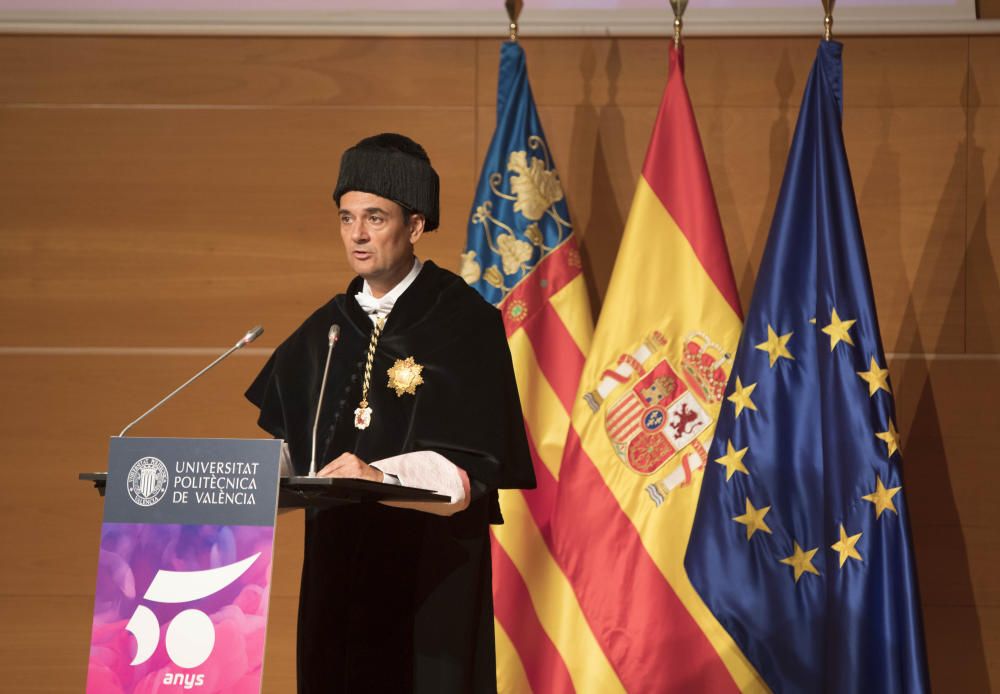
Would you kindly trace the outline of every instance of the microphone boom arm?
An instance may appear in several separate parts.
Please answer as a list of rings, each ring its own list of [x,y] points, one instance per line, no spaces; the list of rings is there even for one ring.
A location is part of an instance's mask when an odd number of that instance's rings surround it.
[[[262,326],[257,326],[252,329],[232,347],[225,352],[189,379],[158,402],[152,407],[130,423],[124,428],[118,436],[119,438],[124,437],[131,428],[155,411],[185,388],[234,352],[250,343],[262,334],[263,330]]]

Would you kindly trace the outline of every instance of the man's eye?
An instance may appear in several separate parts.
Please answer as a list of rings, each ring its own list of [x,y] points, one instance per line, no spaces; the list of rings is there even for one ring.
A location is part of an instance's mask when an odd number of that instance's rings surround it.
[[[350,223],[351,219],[351,218],[347,216],[343,216],[339,219],[341,224],[346,224]]]
[[[375,224],[379,224],[383,223],[384,220],[382,216],[376,215],[372,215],[369,219],[371,223]]]

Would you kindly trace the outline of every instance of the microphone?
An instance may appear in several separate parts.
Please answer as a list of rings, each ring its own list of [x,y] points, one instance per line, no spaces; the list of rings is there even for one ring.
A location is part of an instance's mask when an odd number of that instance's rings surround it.
[[[235,351],[244,347],[252,342],[260,336],[263,332],[263,327],[259,325],[249,330],[237,343],[196,374],[157,403],[151,408],[127,425],[117,437],[125,437],[126,433],[134,426],[160,407],[189,385],[226,358]]]
[[[329,346],[317,405],[312,436],[312,452],[309,473],[309,477],[316,477],[316,452],[318,427],[320,415],[332,354],[333,349],[339,338],[340,328],[338,324],[334,323],[330,327],[328,334],[328,340]]]

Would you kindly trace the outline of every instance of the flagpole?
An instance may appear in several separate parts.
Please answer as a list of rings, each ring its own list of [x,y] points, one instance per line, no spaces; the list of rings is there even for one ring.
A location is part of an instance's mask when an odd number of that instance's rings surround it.
[[[509,19],[509,40],[514,41],[518,41],[518,18],[523,8],[523,0],[505,0],[505,6]]]
[[[822,0],[822,4],[825,12],[824,21],[824,41],[831,41],[833,37],[832,28],[833,30],[833,13],[835,2],[835,0]]]
[[[669,0],[671,6],[674,14],[674,42],[675,48],[679,49],[681,44],[683,22],[682,18],[688,4],[688,0]]]

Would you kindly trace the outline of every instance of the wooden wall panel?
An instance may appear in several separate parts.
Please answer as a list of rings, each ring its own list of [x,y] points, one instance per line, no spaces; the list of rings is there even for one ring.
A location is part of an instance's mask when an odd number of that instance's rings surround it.
[[[1000,157],[1000,36],[978,36],[970,38],[970,102],[974,107],[969,114],[968,200],[967,213],[968,299],[967,348],[970,352],[1000,353],[1000,269]]]
[[[966,156],[965,109],[941,107],[894,109],[851,108],[846,111],[844,129],[879,314],[882,337],[889,350],[905,352],[920,351],[912,348],[917,335],[926,351],[941,353],[964,352],[965,252],[964,248],[966,189],[965,163]]]
[[[977,17],[983,19],[1000,19],[1000,0],[977,0]]]
[[[932,677],[938,691],[988,691],[1000,683],[1000,583],[995,579],[1000,569],[1000,547],[994,490],[1000,486],[1000,468],[990,462],[1000,458],[1000,442],[986,433],[997,428],[992,383],[1000,383],[999,359],[950,359],[917,356],[889,361],[897,408],[897,423],[902,436],[904,488],[910,511]],[[956,653],[955,643],[962,644],[962,653]]]
[[[494,125],[499,41],[490,39],[267,39],[0,36],[0,259],[0,381],[8,407],[0,423],[5,471],[29,468],[43,484],[0,503],[0,552],[11,559],[0,585],[0,668],[15,691],[79,691],[84,675],[101,506],[95,492],[74,478],[79,469],[105,467],[107,437],[260,321],[266,336],[136,430],[140,434],[257,436],[253,410],[240,395],[274,344],[347,281],[330,194],[342,148],[383,128],[407,132],[427,146],[443,182],[443,230],[422,240],[419,253],[453,269],[462,245],[479,167]],[[993,397],[1000,380],[1000,36],[861,38],[845,39],[845,132],[886,349],[891,360],[933,684],[940,692],[1000,689],[1000,526],[992,493],[999,485]],[[596,306],[604,295],[666,77],[667,43],[662,39],[525,39],[532,85],[582,245],[590,295]],[[696,39],[688,40],[686,73],[742,299],[747,306],[773,212],[806,77],[816,50],[816,38]],[[294,623],[302,545],[302,515],[292,513],[279,522],[264,691],[289,692],[294,680]],[[72,348],[96,346],[126,351],[103,353]],[[34,348],[71,348],[55,356]],[[68,655],[53,666],[52,649]]]
[[[609,39],[545,38],[541,39],[523,39],[521,43],[527,56],[528,70],[535,99],[539,106],[657,106],[667,72],[667,43],[661,39]],[[478,40],[477,79],[477,103],[484,106],[495,106],[501,40]]]
[[[0,435],[5,443],[4,460],[29,474],[38,482],[16,489],[15,502],[0,505],[0,548],[7,570],[0,575],[0,594],[92,595],[103,502],[91,486],[77,480],[77,472],[107,469],[108,438],[211,360],[211,353],[194,356],[169,356],[152,354],[91,356],[5,356],[0,359],[0,377],[8,401],[17,403],[0,421]],[[249,354],[238,353],[132,430],[133,435],[256,437],[269,437],[256,426],[256,409],[241,396],[267,358],[264,349]],[[281,515],[279,560],[288,560],[277,572],[274,592],[278,595],[297,595],[297,568],[301,560],[301,513]]]
[[[1000,485],[1000,467],[986,465],[986,461],[1000,459],[1000,441],[982,437],[982,433],[995,425],[996,419],[992,406],[992,390],[1000,384],[1000,360],[938,359],[927,360],[915,357],[890,360],[891,376],[897,403],[897,424],[903,439],[903,465],[907,494],[915,526],[966,528],[971,541],[978,543],[983,550],[978,556],[976,564],[991,563],[1000,572],[1000,553],[994,544],[1000,536],[990,537],[987,533],[996,521],[995,491]],[[990,598],[985,602],[1000,607],[1000,584],[981,571],[976,591]],[[930,563],[936,561],[933,551],[922,557]]]
[[[462,241],[473,179],[471,108],[447,111],[453,130],[442,129],[438,111],[245,109],[241,110],[0,109],[0,128],[19,137],[0,139],[0,204],[5,212],[0,218],[0,310],[9,319],[0,326],[0,343],[8,345],[197,345],[230,343],[255,322],[269,327],[264,344],[273,344],[346,284],[351,275],[342,254],[332,195],[342,150],[374,131],[405,129],[429,148],[442,175],[442,232],[424,242],[431,258],[441,251],[452,268]]]
[[[848,37],[843,39],[845,107],[964,106],[967,61],[967,39],[963,37]],[[819,42],[813,38],[766,40],[755,38],[725,39],[694,38],[686,41],[686,76],[693,103],[697,106],[755,107],[798,106]]]
[[[930,672],[931,690],[937,692],[995,692],[1000,678],[1000,670],[995,663],[990,671],[984,671],[985,652],[996,654],[1000,648],[1000,611],[995,608],[969,605],[940,607],[925,604],[923,611],[925,639],[928,651],[932,655]],[[968,633],[980,633],[982,637],[970,642],[955,636]]]
[[[685,76],[692,102],[698,107],[704,106],[723,107],[730,109],[792,107],[797,109],[817,47],[816,39],[809,38],[797,38],[778,41],[761,41],[755,38],[739,38],[732,45],[725,39],[706,38],[685,40]],[[738,60],[731,60],[733,55],[739,56]]]
[[[970,105],[975,106],[1000,106],[1000,36],[976,36],[969,39]]]
[[[276,694],[296,691],[295,645],[297,625],[298,597],[297,591],[293,597],[271,595],[269,610],[268,627],[263,674],[263,692],[272,692]]]
[[[0,103],[61,104],[207,105],[258,106],[310,106],[386,107],[393,108],[467,106],[473,101],[475,46],[473,39],[390,39],[377,37],[328,39],[153,37],[68,37],[0,36]]]
[[[606,105],[658,107],[667,70],[667,42],[662,39],[594,39],[548,38],[522,40],[537,103],[547,106]],[[845,103],[849,106],[965,106],[968,62],[968,37],[849,37],[844,39]],[[695,106],[768,107],[791,104],[797,106],[817,49],[818,39],[703,38],[697,37],[685,40],[686,81]],[[479,104],[495,105],[500,42],[479,41],[477,89]]]
[[[860,107],[893,107],[897,108],[929,106],[964,107],[967,100],[968,38],[943,36],[929,37],[845,37],[843,43],[845,108]]]
[[[969,352],[1000,353],[1000,251],[1000,99],[997,106],[984,106],[977,109],[970,116],[968,171],[967,243],[968,273],[968,291],[966,332],[967,348]],[[995,74],[1000,77],[1000,69]]]
[[[744,309],[749,306],[758,265],[763,252],[781,184],[788,151],[798,114],[798,104],[794,107],[743,107],[736,109],[721,107],[702,107],[697,109],[696,116],[719,210],[735,277]]]
[[[90,634],[93,610],[93,595],[58,596],[12,595],[0,594],[0,659],[3,682],[0,691],[22,694],[45,694],[79,692],[85,688]]]

